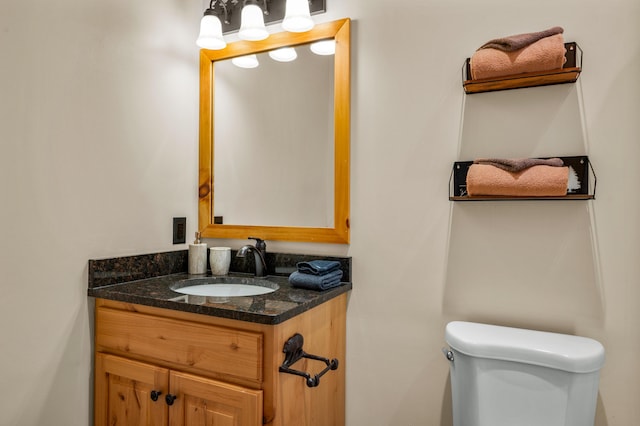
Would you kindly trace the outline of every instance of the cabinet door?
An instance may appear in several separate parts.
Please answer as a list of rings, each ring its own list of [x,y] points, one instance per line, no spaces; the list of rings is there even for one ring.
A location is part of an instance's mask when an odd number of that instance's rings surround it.
[[[174,371],[170,372],[171,394],[176,396],[175,402],[170,408],[170,426],[257,426],[262,425],[263,401],[261,390],[254,390],[188,374]]]
[[[168,389],[169,370],[163,368],[111,355],[97,353],[95,372],[95,426],[151,426],[166,425],[168,420],[168,408],[164,399]],[[152,398],[153,391],[162,393],[156,398]]]

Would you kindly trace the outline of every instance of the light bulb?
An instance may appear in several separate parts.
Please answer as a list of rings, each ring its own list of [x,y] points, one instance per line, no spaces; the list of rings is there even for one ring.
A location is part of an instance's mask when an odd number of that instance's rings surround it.
[[[294,60],[297,58],[297,54],[294,48],[290,47],[286,47],[274,50],[268,52],[270,57],[275,60],[281,62],[289,62]]]
[[[233,64],[241,68],[255,68],[259,66],[259,63],[256,54],[252,54],[248,55],[236,57],[231,60]]]
[[[250,4],[243,7],[241,14],[241,26],[237,36],[243,40],[254,41],[265,40],[269,35],[264,23],[263,11],[258,5]]]
[[[335,54],[335,39],[328,40],[324,40],[310,44],[310,48],[313,53],[320,55],[331,55]]]
[[[226,43],[223,38],[222,31],[222,26],[218,17],[212,14],[208,13],[210,9],[208,9],[202,19],[200,26],[200,33],[196,43],[201,48],[212,50],[218,50],[226,48]]]
[[[286,7],[285,16],[282,25],[283,29],[290,32],[305,32],[311,30],[315,24],[311,18],[309,4],[308,0],[286,0]]]

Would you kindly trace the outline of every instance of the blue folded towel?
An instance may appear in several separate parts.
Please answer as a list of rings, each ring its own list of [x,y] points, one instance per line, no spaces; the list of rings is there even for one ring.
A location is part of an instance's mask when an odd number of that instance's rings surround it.
[[[326,290],[340,285],[343,272],[339,269],[323,275],[315,275],[303,273],[296,271],[289,276],[289,282],[295,287],[316,290]]]
[[[340,269],[340,262],[336,261],[324,260],[314,260],[310,261],[298,262],[296,266],[297,266],[299,272],[308,274],[317,275],[323,275]]]

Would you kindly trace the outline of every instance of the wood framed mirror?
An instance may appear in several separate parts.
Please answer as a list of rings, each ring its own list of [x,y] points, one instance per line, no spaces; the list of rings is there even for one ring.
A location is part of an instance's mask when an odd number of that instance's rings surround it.
[[[350,236],[349,212],[350,208],[350,20],[348,18],[316,25],[312,30],[304,33],[283,32],[270,35],[266,40],[255,42],[240,41],[227,44],[227,48],[217,51],[202,49],[200,54],[199,188],[198,228],[204,238],[246,239],[252,236],[267,240],[299,241],[348,244]],[[284,47],[300,46],[328,39],[335,39],[335,53],[333,57],[333,108],[331,120],[333,127],[333,138],[329,137],[327,143],[333,156],[332,170],[328,167],[333,188],[330,206],[334,216],[326,223],[319,226],[295,223],[298,221],[286,219],[285,223],[263,224],[256,220],[240,219],[236,222],[227,220],[216,205],[216,192],[222,192],[221,181],[227,186],[226,191],[232,186],[236,199],[249,198],[246,209],[253,209],[258,216],[265,204],[287,205],[287,201],[299,196],[300,191],[288,190],[285,198],[280,197],[283,190],[277,184],[262,190],[269,199],[268,203],[252,202],[251,195],[244,195],[243,186],[222,181],[215,172],[215,164],[220,168],[221,161],[230,162],[241,169],[243,161],[236,158],[224,158],[225,152],[216,151],[216,107],[221,108],[216,102],[216,63],[222,71],[222,62],[238,57],[267,52]],[[250,169],[243,171],[258,183],[261,178],[261,170]],[[270,165],[267,158],[260,156],[264,170],[275,167],[288,168],[280,165]],[[242,116],[238,116],[236,126],[252,126]],[[289,143],[303,143],[303,136]],[[246,150],[244,155],[251,155],[256,150]],[[296,105],[299,110],[306,110],[305,105]],[[309,85],[315,84],[313,80],[309,80]],[[293,181],[303,176],[294,176]],[[313,102],[312,98],[304,102]],[[222,147],[222,140],[217,144]]]

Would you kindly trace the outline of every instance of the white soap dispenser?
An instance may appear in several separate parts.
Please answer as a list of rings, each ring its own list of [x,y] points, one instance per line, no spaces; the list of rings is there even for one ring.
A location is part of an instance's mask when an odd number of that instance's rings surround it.
[[[201,243],[200,236],[200,232],[195,232],[195,241],[191,244],[189,244],[188,261],[188,274],[206,274],[207,252],[207,247],[206,243]]]

